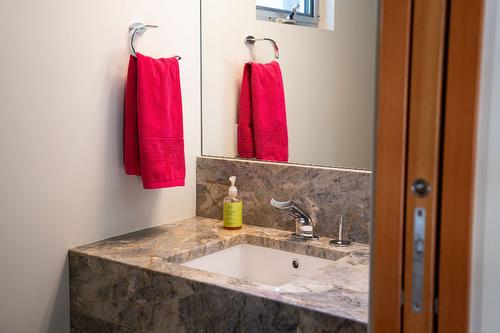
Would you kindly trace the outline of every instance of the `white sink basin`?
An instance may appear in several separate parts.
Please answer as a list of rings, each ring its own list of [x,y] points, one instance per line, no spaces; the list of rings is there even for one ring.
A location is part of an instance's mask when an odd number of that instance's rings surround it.
[[[299,277],[309,275],[317,272],[322,268],[334,261],[326,259],[258,246],[246,244],[240,244],[202,257],[185,263],[182,265],[189,267],[220,274],[227,276],[249,280],[273,286],[280,286],[286,284]]]

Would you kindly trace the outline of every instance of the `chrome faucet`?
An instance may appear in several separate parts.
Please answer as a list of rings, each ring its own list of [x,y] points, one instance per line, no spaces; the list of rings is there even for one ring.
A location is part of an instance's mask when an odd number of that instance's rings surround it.
[[[287,17],[285,18],[288,20],[294,20],[296,14],[298,9],[300,8],[300,4],[298,2],[297,4],[293,6],[291,11]]]
[[[300,6],[300,5],[298,2],[297,4],[293,6],[289,14],[285,17],[277,17],[272,20],[277,23],[288,24],[297,24],[295,17]]]
[[[296,227],[295,232],[292,236],[301,240],[314,239],[318,239],[314,235],[314,226],[311,217],[307,214],[292,201],[279,202],[274,199],[271,199],[270,204],[274,207],[280,210],[284,210],[295,218]]]

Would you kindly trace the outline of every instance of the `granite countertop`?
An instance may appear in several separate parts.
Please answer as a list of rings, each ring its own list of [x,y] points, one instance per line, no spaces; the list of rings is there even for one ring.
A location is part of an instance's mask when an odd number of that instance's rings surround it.
[[[329,245],[329,238],[322,238],[305,242],[298,242],[290,239],[290,232],[250,225],[246,225],[240,230],[235,231],[223,230],[221,221],[202,217],[194,217],[112,238],[72,249],[73,253],[96,257],[203,283],[210,284],[244,293],[277,301],[364,323],[368,323],[369,249],[368,245],[355,243],[350,247],[336,248]],[[330,259],[332,263],[318,273],[305,277],[301,277],[277,289],[271,286],[250,281],[238,279],[187,267],[179,264],[239,244],[252,244]]]

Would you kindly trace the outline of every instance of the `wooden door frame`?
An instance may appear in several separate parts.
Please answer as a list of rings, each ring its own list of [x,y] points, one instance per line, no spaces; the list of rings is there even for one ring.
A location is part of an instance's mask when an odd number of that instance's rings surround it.
[[[483,24],[483,0],[451,0],[449,21],[446,96],[444,112],[444,131],[441,198],[440,258],[437,293],[439,298],[438,332],[469,332],[470,297],[472,237],[476,146],[476,134],[479,98],[479,86]]]
[[[405,207],[406,149],[409,83],[411,19],[412,13],[411,0],[381,0],[380,7],[378,92],[376,131],[376,158],[374,174],[374,207],[371,243],[370,306],[370,326],[372,332],[401,332],[401,313],[403,261],[403,239]]]
[[[475,144],[477,122],[482,32],[483,0],[448,0],[447,48],[443,114],[443,137],[440,191],[440,215],[439,260],[436,293],[439,298],[436,332],[468,332],[469,324],[470,282],[475,164]],[[376,127],[377,136],[374,181],[374,200],[370,297],[370,332],[402,332],[403,317],[401,309],[402,295],[405,205],[407,185],[405,179],[407,171],[408,109],[409,98],[412,10],[412,0],[381,0],[380,7],[381,12],[379,50],[378,109]]]
[[[448,0],[415,0],[413,4],[411,47],[410,87],[408,125],[406,172],[405,240],[403,260],[403,319],[402,331],[406,333],[419,333],[432,332],[435,322],[436,259],[438,238],[440,172],[444,90],[447,12]],[[411,188],[416,179],[426,180],[431,190],[420,196],[413,192]],[[422,254],[415,253],[416,238],[422,246]],[[417,234],[415,228],[418,224],[424,226]],[[425,217],[417,219],[416,215],[423,216],[425,211]],[[421,281],[421,286],[417,285],[417,281]],[[420,300],[414,297],[420,294]],[[421,219],[424,223],[416,223]]]

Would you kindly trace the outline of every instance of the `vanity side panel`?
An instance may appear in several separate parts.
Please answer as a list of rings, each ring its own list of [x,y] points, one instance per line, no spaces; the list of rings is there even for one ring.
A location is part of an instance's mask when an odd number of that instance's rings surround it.
[[[338,237],[338,226],[341,216],[345,216],[344,229],[351,241],[362,243],[369,243],[372,178],[370,171],[355,170],[273,163],[205,157],[198,157],[197,164],[196,212],[198,216],[221,219],[223,199],[227,194],[229,183],[228,178],[233,175],[237,176],[238,195],[243,199],[243,223],[284,230],[295,231],[295,225],[292,217],[271,207],[269,202],[272,197],[280,201],[293,200],[314,219],[316,235],[332,238]]]

